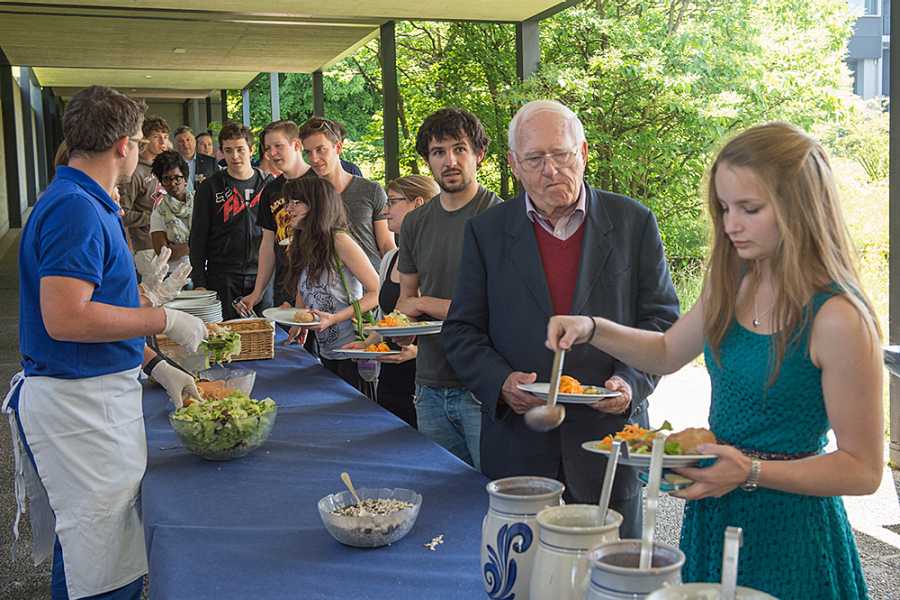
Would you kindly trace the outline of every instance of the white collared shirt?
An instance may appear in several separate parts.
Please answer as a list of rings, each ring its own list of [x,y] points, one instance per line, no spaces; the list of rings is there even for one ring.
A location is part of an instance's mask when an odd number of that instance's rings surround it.
[[[533,223],[537,223],[546,231],[558,239],[565,240],[572,236],[579,229],[586,217],[586,187],[582,181],[578,201],[575,210],[570,214],[559,219],[555,226],[551,222],[537,210],[528,194],[526,192],[525,201],[526,214]]]

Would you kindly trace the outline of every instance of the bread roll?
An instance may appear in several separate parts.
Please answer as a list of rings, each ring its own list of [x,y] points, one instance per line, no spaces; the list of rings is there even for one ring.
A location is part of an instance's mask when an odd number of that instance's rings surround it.
[[[683,454],[696,454],[696,447],[702,444],[716,443],[716,439],[713,433],[709,430],[705,428],[688,428],[668,436],[667,442],[671,442],[678,443],[681,448]]]
[[[305,309],[300,309],[294,312],[294,321],[300,323],[309,323],[314,321],[315,317],[309,310]]]

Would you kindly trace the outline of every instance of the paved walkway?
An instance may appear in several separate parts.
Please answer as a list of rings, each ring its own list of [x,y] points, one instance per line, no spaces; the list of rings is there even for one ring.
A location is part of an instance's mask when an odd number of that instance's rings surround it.
[[[864,497],[845,498],[847,511],[854,528],[872,599],[900,600],[900,475],[886,470],[882,485],[875,495]],[[22,535],[16,560],[11,559],[11,525],[15,512],[9,432],[5,422],[0,422],[0,599],[35,600],[49,598],[49,564],[34,567],[29,559],[30,535],[27,519],[23,520]],[[689,366],[675,374],[664,378],[651,399],[651,421],[655,426],[668,419],[675,428],[706,425],[709,396],[709,381],[704,368]],[[0,394],[5,395],[6,383],[18,368],[18,291],[16,259],[18,238],[17,231],[0,238]],[[677,544],[681,522],[682,501],[663,495],[658,529],[661,540]]]

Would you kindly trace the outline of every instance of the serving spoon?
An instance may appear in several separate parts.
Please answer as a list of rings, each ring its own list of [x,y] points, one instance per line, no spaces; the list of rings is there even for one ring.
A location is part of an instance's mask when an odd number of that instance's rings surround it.
[[[341,473],[340,477],[343,482],[350,492],[353,497],[356,501],[359,510],[358,517],[367,516],[368,513],[364,510],[363,504],[354,487],[351,479],[347,471]]]
[[[547,402],[544,406],[537,406],[530,409],[525,413],[524,418],[526,425],[537,432],[547,432],[559,426],[565,418],[565,407],[557,404],[561,374],[563,369],[565,350],[560,349],[555,352],[548,393]]]

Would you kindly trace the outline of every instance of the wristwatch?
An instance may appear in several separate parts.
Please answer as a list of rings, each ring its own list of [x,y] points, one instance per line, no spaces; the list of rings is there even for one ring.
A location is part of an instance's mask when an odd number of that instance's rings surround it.
[[[749,492],[755,491],[758,487],[761,468],[761,461],[757,458],[751,457],[751,463],[750,472],[744,483],[740,486],[744,491]]]

